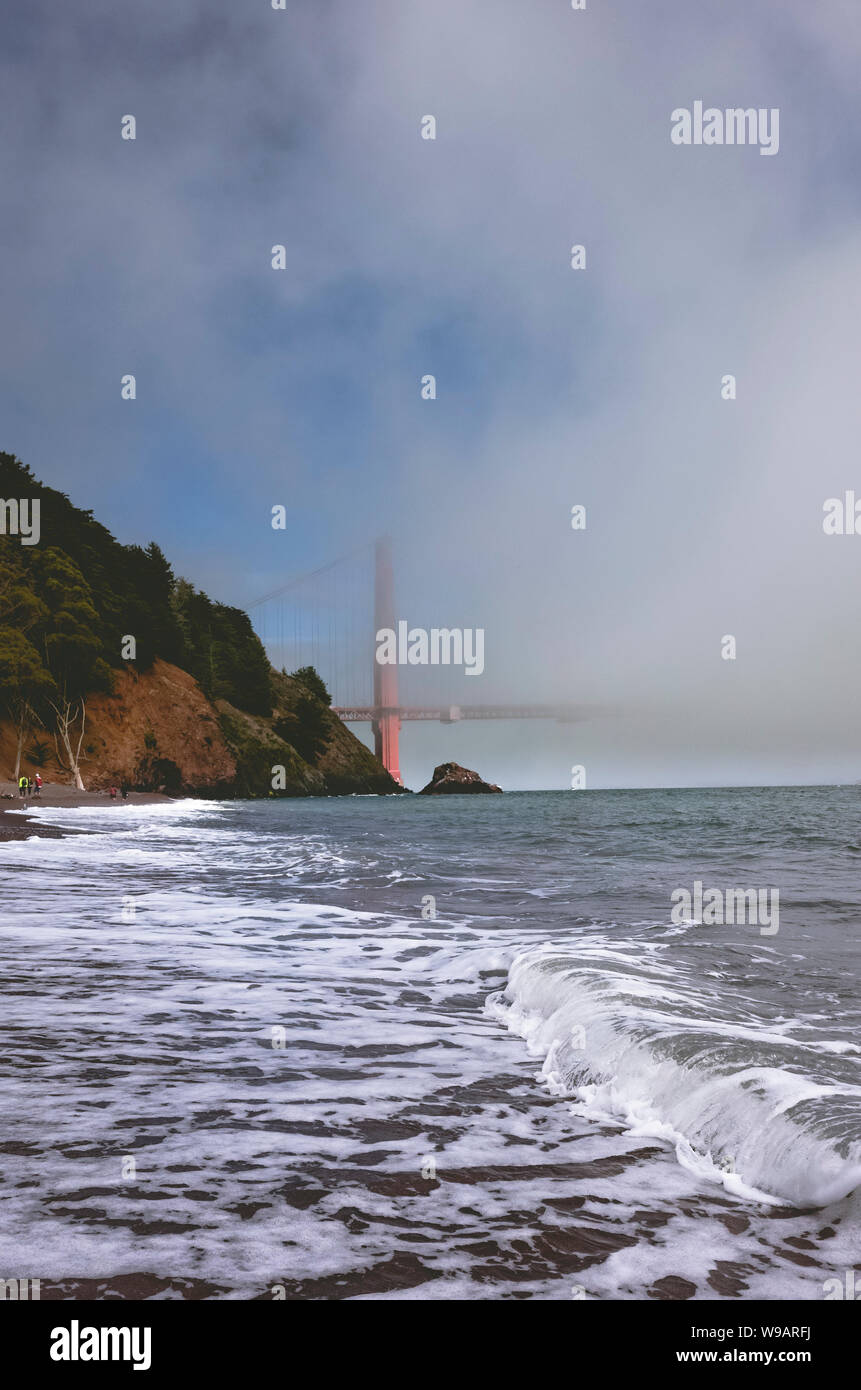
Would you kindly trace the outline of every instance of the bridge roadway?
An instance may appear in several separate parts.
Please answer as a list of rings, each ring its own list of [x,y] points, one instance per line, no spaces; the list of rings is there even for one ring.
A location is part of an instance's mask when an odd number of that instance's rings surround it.
[[[333,707],[333,712],[345,722],[376,722],[385,717],[407,720],[423,720],[451,723],[466,719],[551,719],[564,723],[571,723],[586,719],[594,712],[580,706],[530,705],[451,705],[446,707],[356,706]]]

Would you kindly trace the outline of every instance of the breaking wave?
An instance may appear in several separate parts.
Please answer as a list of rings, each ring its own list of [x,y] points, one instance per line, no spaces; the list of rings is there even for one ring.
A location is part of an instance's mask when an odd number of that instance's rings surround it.
[[[544,1058],[541,1077],[554,1093],[574,1096],[576,1113],[595,1119],[621,1119],[634,1134],[662,1138],[675,1146],[678,1161],[698,1175],[721,1182],[734,1196],[820,1208],[845,1197],[861,1185],[861,1089],[842,1074],[842,1054],[858,1049],[846,1041],[801,1041],[790,1025],[747,1018],[737,1021],[705,1011],[711,1001],[677,969],[674,980],[649,978],[644,964],[634,970],[629,949],[614,960],[604,947],[600,964],[545,945],[521,952],[511,964],[507,989],[488,998],[488,1011],[526,1039],[530,1051]]]

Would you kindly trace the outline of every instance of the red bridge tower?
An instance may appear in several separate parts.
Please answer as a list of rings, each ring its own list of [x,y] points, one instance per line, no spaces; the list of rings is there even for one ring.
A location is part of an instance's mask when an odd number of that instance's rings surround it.
[[[372,724],[375,743],[375,753],[396,781],[402,783],[399,765],[399,736],[400,726],[397,669],[396,665],[382,665],[376,661],[376,643],[375,639],[374,660],[374,706]],[[390,539],[384,536],[375,543],[375,616],[374,637],[383,628],[396,629],[395,617],[393,571]]]

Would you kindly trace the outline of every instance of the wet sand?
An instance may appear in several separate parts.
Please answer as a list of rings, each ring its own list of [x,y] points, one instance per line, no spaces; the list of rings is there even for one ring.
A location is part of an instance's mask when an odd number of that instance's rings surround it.
[[[175,799],[159,793],[130,792],[125,803],[119,796],[113,801],[105,791],[81,791],[66,784],[45,782],[39,795],[21,799],[13,781],[0,781],[0,842],[25,839],[34,835],[50,838],[60,837],[64,832],[43,822],[39,816],[31,816],[21,813],[43,806],[81,807],[88,806],[112,806],[118,809],[130,804],[151,804],[171,801]]]

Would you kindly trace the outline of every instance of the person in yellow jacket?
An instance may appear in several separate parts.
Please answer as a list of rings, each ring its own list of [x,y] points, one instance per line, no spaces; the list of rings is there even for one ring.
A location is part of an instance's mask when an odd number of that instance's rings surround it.
[[[19,779],[18,786],[19,784],[19,794],[22,799],[26,799],[29,789],[29,780],[26,775],[22,775]]]

